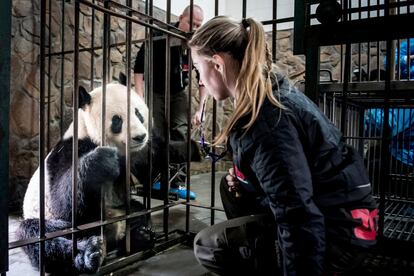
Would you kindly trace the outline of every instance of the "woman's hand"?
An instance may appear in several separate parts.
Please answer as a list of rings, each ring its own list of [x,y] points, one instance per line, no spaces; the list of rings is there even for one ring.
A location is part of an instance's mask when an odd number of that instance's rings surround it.
[[[228,187],[229,192],[236,192],[236,198],[239,194],[238,192],[239,182],[234,172],[234,169],[232,168],[230,168],[228,174],[226,175],[226,179],[229,189]]]
[[[195,128],[199,126],[202,122],[201,119],[202,121],[202,110],[198,110],[194,115],[192,118],[191,124],[192,128]]]

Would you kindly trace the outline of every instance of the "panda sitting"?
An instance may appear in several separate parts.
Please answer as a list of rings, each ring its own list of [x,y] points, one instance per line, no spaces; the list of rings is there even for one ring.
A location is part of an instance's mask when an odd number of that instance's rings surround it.
[[[102,190],[105,197],[105,209],[107,218],[113,217],[125,214],[125,159],[127,132],[127,88],[120,84],[108,84],[106,90],[105,141],[106,146],[99,146],[101,139],[101,110],[102,88],[97,88],[88,94],[85,89],[80,88],[79,95],[78,151],[77,214],[77,223],[80,225],[100,220],[101,209],[100,204]],[[72,244],[71,235],[52,239],[45,242],[45,264],[46,272],[64,274],[94,273],[101,265],[110,246],[117,248],[125,244],[124,240],[125,232],[125,222],[119,222],[105,226],[106,249],[101,239],[99,227],[78,234],[77,249],[76,257],[72,260]],[[71,228],[72,212],[72,158],[73,122],[61,140],[48,155],[45,160],[45,233]],[[24,219],[19,226],[17,233],[18,239],[26,239],[39,237],[39,169],[37,169],[31,179],[26,192],[23,205],[23,213]],[[131,113],[130,124],[131,139],[129,145],[131,152],[137,154],[146,146],[149,137],[147,128],[148,120],[148,109],[145,103],[135,93],[131,93],[130,104]],[[131,237],[131,251],[135,252],[152,245],[153,239],[152,231],[145,227],[148,223],[144,215],[130,221]],[[22,248],[28,255],[33,266],[38,267],[39,261],[39,246],[37,242]],[[145,209],[139,201],[131,200],[130,211],[135,212]]]

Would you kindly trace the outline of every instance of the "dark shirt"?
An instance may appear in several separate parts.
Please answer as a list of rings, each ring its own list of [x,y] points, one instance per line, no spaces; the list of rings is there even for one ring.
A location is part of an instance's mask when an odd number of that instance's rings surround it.
[[[170,93],[173,94],[182,91],[188,84],[188,70],[189,66],[188,59],[188,49],[185,49],[179,41],[178,44],[170,47],[170,58],[171,62],[170,73]],[[166,51],[166,39],[161,32],[154,32],[153,48],[153,61],[152,65],[153,71],[153,91],[158,94],[164,94],[165,88]],[[145,46],[142,45],[136,57],[134,69],[134,73],[139,73],[144,74],[145,68]],[[173,25],[178,28],[178,22]]]

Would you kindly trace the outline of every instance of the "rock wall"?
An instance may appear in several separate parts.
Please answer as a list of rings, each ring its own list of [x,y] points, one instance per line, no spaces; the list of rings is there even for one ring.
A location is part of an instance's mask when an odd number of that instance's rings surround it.
[[[26,188],[31,176],[38,166],[39,138],[39,121],[40,53],[40,1],[26,0],[14,0],[12,10],[11,94],[10,111],[10,204],[11,210],[19,210]],[[46,60],[46,73],[45,80],[47,97],[45,111],[47,123],[44,127],[45,131],[47,152],[54,146],[71,122],[72,112],[74,21],[74,1],[64,1],[64,15],[62,11],[62,1],[50,1],[51,15],[49,20],[49,2],[46,17],[46,54],[52,53]],[[91,88],[91,78],[95,87],[100,85],[102,80],[102,49],[80,51],[79,66],[79,72],[80,84],[87,88]],[[81,4],[80,25],[80,48],[92,48],[92,10]],[[121,71],[125,72],[126,51],[124,44],[111,48],[110,55],[110,80],[115,80]],[[125,20],[111,17],[110,44],[125,43]],[[94,42],[95,47],[102,45],[103,37],[103,13],[96,11],[95,16],[95,24]],[[132,40],[136,41],[144,38],[145,32],[143,27],[134,23],[132,27]],[[154,17],[161,20],[165,20],[165,12],[154,7]],[[132,67],[137,52],[142,43],[138,42],[133,44],[132,51]],[[134,8],[142,12],[146,9],[142,1],[133,1]],[[93,65],[93,77],[91,77],[91,60],[92,54],[94,58]],[[177,16],[172,16],[172,20],[177,20]],[[64,55],[58,54],[65,51]]]

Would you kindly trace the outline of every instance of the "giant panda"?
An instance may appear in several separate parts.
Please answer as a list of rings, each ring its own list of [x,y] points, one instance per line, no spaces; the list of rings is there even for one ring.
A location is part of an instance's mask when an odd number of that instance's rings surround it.
[[[102,133],[101,128],[101,101],[103,93],[102,87],[95,89],[89,93],[81,87],[79,91],[78,136],[78,151],[77,224],[80,225],[100,220],[101,212],[101,190],[104,194],[107,218],[124,214],[125,206],[125,159],[127,132],[127,88],[121,84],[111,83],[106,86],[105,133],[105,146],[100,146]],[[72,260],[72,241],[70,235],[45,241],[45,266],[46,272],[63,274],[95,273],[102,263],[109,245],[118,246],[126,242],[120,242],[124,237],[122,222],[105,226],[105,246],[100,237],[100,227],[78,234],[76,257]],[[72,219],[72,157],[73,121],[61,141],[53,148],[44,160],[45,184],[45,233],[70,228]],[[17,234],[18,239],[27,239],[39,236],[39,169],[37,169],[29,182],[23,205],[23,220],[18,227]],[[130,104],[130,152],[138,155],[146,145],[148,140],[148,109],[143,100],[134,93],[131,93]],[[148,225],[143,216],[130,221],[131,237],[131,252],[137,251],[150,244],[153,239],[153,232],[144,226]],[[23,247],[34,267],[38,267],[39,259],[39,247],[37,243]],[[140,202],[132,200],[130,204],[131,211],[138,211],[144,208]]]

